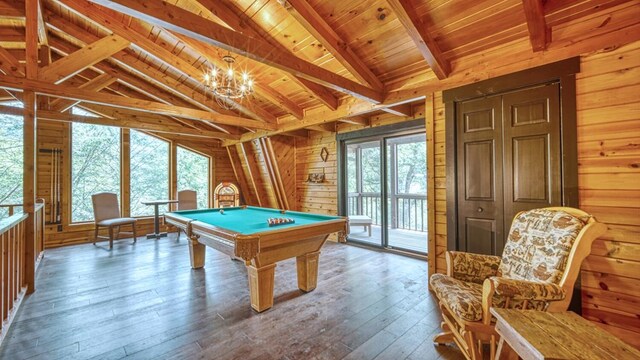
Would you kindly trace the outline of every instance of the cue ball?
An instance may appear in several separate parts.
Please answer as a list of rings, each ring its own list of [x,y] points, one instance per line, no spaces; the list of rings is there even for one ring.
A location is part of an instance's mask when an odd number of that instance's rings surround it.
[[[224,210],[222,209],[221,208],[219,212],[221,213],[219,214],[224,214]]]

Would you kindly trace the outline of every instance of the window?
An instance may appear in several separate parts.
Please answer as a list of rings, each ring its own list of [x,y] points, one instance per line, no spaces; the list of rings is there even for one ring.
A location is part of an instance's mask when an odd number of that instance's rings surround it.
[[[177,173],[178,191],[189,189],[197,191],[198,208],[209,208],[209,158],[188,150],[181,147],[177,147]]]
[[[23,199],[23,117],[19,116],[0,114],[0,204],[21,204]],[[8,216],[8,208],[4,207],[0,207],[0,219]],[[20,102],[2,103],[7,106],[22,107]],[[14,210],[19,211],[20,207]]]
[[[154,137],[131,129],[130,136],[130,196],[131,216],[146,216],[153,215],[154,211],[153,207],[141,204],[141,200],[148,200],[169,199],[169,143]]]
[[[91,195],[100,192],[111,192],[120,195],[120,128],[80,123],[72,123],[72,144],[71,165],[72,169],[71,188],[72,195],[71,203],[71,222],[93,221],[93,212]],[[87,115],[89,113],[73,108],[73,114]]]

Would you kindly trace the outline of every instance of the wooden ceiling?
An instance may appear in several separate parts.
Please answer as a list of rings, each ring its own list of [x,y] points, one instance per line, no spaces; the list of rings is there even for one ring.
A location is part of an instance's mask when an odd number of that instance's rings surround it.
[[[596,49],[640,38],[640,7],[636,1],[606,0],[579,1],[540,0],[365,0],[355,1],[315,0],[38,0],[0,0],[0,71],[0,88],[17,90],[30,89],[51,97],[49,102],[41,101],[39,117],[69,121],[89,121],[82,117],[63,113],[76,104],[103,117],[104,123],[146,127],[191,135],[226,140],[227,144],[277,133],[301,135],[299,130],[338,121],[367,125],[366,118],[385,112],[404,117],[412,117],[412,103],[421,102],[428,93],[516,70],[515,61],[526,61],[532,66]],[[250,72],[257,84],[255,94],[228,110],[219,106],[201,84],[204,70],[230,52],[237,56],[237,66]],[[38,6],[37,27],[40,66],[37,78],[25,78],[26,11],[30,3]],[[8,89],[4,100],[21,94]]]

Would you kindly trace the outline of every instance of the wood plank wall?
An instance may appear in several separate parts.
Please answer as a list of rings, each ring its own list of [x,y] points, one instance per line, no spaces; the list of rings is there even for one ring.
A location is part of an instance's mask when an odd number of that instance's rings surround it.
[[[583,309],[585,317],[596,322],[624,340],[640,348],[640,241],[640,95],[640,40],[613,50],[601,50],[581,56],[581,72],[577,77],[579,188],[580,207],[609,225],[610,231],[594,243],[591,256],[583,264]],[[297,139],[296,171],[298,208],[302,211],[335,214],[337,210],[337,185],[335,175],[335,139],[333,134],[315,133],[306,140]],[[435,136],[435,154],[436,272],[445,273],[444,254],[447,248],[446,235],[445,120],[442,92],[434,92]],[[329,175],[326,183],[319,185],[305,183],[309,172],[323,171]],[[323,145],[330,150],[329,160],[324,166],[318,156]],[[359,128],[343,126],[342,132]]]
[[[70,174],[70,148],[69,144],[70,136],[70,127],[69,123],[42,120],[38,121],[37,142],[38,149],[51,149],[58,148],[63,150],[60,167],[63,182],[62,189],[61,204],[62,222],[60,231],[57,225],[47,225],[45,232],[45,248],[49,248],[91,242],[93,237],[93,224],[70,224],[70,205],[68,201]],[[213,158],[212,182],[214,186],[221,181],[229,181],[236,182],[226,149],[212,146],[199,140],[174,135],[162,134],[166,139],[173,141],[178,145],[203,153]],[[51,171],[51,155],[38,152],[37,165],[38,180],[37,189],[37,197],[44,198],[47,205],[45,208],[47,219],[49,219],[51,199],[50,181]],[[138,221],[138,235],[140,236],[153,231],[153,218],[143,218]]]
[[[609,226],[609,231],[594,243],[591,254],[583,265],[583,316],[599,323],[608,330],[640,348],[640,40],[612,51],[583,56],[581,60],[581,71],[576,81],[578,120],[579,199],[581,208]]]

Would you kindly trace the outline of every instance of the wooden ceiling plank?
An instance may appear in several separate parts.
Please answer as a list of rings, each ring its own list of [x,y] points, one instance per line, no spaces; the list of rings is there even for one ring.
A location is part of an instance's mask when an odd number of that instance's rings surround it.
[[[273,46],[283,51],[290,51],[265,31],[252,19],[244,13],[235,11],[228,7],[223,1],[217,0],[198,0],[212,15],[218,18],[233,29],[249,36],[264,40]],[[299,86],[315,96],[321,103],[333,110],[336,110],[339,104],[339,100],[325,87],[321,85],[299,77],[290,73],[290,79]]]
[[[373,88],[379,90],[383,89],[384,85],[360,58],[355,53],[350,47],[306,0],[285,0],[280,2],[298,22],[328,49],[341,64],[355,77],[362,82],[369,85]]]
[[[200,83],[203,74],[201,70],[195,68],[192,64],[166,49],[134,30],[127,24],[121,20],[104,11],[100,8],[84,0],[57,0],[61,4],[85,18],[125,38],[146,52],[164,62],[179,72],[183,73],[193,81]],[[251,109],[236,102],[232,102],[232,106],[236,109],[255,119],[271,122],[276,122],[276,117],[260,108]]]
[[[546,49],[549,38],[550,40],[549,31],[546,24],[544,9],[544,5],[542,0],[522,0],[525,15],[529,32],[530,41],[534,52],[542,51]]]
[[[109,57],[130,45],[129,41],[119,36],[114,34],[105,37],[92,43],[61,59],[43,68],[38,79],[45,82],[52,82],[55,84],[59,84],[83,70]]]
[[[332,123],[327,123],[315,125],[307,126],[306,129],[309,130],[324,133],[335,133],[336,131],[336,126],[335,122],[330,122]]]
[[[264,40],[252,38],[232,30],[174,5],[164,2],[137,0],[91,0],[91,1],[158,26],[177,32],[195,39],[241,55],[334,89],[374,103],[380,103],[383,96],[382,92],[357,83],[311,63],[303,60],[288,52],[275,48]],[[59,0],[65,2],[78,0]]]
[[[118,79],[107,73],[104,73],[96,77],[81,85],[78,89],[83,89],[89,91],[99,91],[109,86],[115,82]],[[51,111],[63,112],[71,108],[80,102],[78,101],[58,98],[51,101],[50,106]]]
[[[157,102],[130,98],[93,92],[62,85],[56,85],[37,80],[19,78],[3,75],[0,78],[0,88],[5,88],[13,90],[21,90],[34,91],[40,94],[99,104],[160,114],[170,116],[230,125],[248,127],[259,129],[276,130],[276,125],[260,121],[213,113],[201,110],[170,105]]]
[[[25,16],[25,2],[22,0],[0,0],[0,12],[3,18],[16,18],[23,19]]]
[[[413,116],[412,107],[410,103],[404,103],[406,104],[402,104],[391,107],[383,108],[381,110],[386,112],[392,114],[399,116]]]
[[[436,75],[438,79],[446,79],[451,72],[451,66],[448,60],[445,59],[437,43],[429,33],[427,28],[420,18],[411,0],[387,0],[387,1],[417,47],[420,51],[427,62]]]
[[[38,54],[37,16],[37,0],[27,0],[25,3],[25,47],[26,51],[25,62],[25,74],[28,79],[37,79],[39,71]]]

